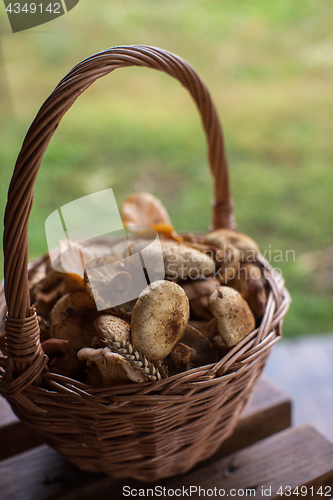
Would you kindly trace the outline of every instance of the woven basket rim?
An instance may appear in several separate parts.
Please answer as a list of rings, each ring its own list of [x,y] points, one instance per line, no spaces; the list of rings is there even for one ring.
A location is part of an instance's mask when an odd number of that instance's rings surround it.
[[[158,381],[127,384],[107,387],[93,388],[83,382],[56,373],[44,371],[41,375],[46,387],[30,386],[31,391],[51,397],[63,388],[69,396],[70,391],[76,391],[75,400],[80,393],[88,395],[91,403],[93,398],[100,403],[104,396],[107,402],[111,397],[115,399],[126,396],[129,402],[139,393],[149,399],[155,399],[156,393],[161,395],[165,391],[168,399],[175,401],[183,396],[179,394],[174,394],[172,387],[176,385],[180,391],[184,382],[188,393],[192,386],[196,389],[201,386],[209,386],[212,381],[217,378],[222,382],[236,377],[242,364],[238,362],[238,358],[249,349],[256,349],[254,355],[258,356],[262,348],[268,349],[280,339],[280,331],[275,332],[271,322],[267,325],[263,324],[267,318],[266,312],[260,325],[246,336],[223,357],[218,362],[190,369]],[[271,306],[273,310],[272,321],[275,315],[278,319],[285,316],[291,301],[289,293],[285,287],[283,278],[260,253],[255,261],[268,273],[268,282],[271,289],[270,296],[274,298]],[[30,262],[29,267],[33,269],[46,257],[42,256]],[[0,366],[4,370],[7,363],[7,356],[0,356]],[[265,326],[270,326],[269,330],[262,340],[258,338],[259,331],[265,331]],[[0,309],[4,300],[3,287],[0,291]],[[223,371],[223,365],[228,362],[227,369]],[[269,342],[265,344],[265,340],[270,334]],[[2,374],[0,370],[0,379]]]

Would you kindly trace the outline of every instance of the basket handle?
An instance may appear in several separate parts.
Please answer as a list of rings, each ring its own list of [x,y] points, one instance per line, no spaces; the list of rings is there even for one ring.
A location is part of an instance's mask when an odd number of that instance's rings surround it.
[[[119,46],[96,54],[84,60],[72,69],[58,85],[40,109],[26,136],[20,153],[18,157],[8,193],[8,201],[5,214],[4,245],[5,269],[5,292],[9,317],[21,319],[31,315],[27,273],[28,263],[28,219],[32,207],[34,183],[44,154],[51,139],[62,118],[76,100],[94,81],[120,67],[137,66],[147,67],[163,71],[175,78],[190,92],[200,112],[208,143],[209,161],[215,184],[215,200],[213,204],[213,228],[234,227],[234,222],[229,190],[227,166],[220,123],[215,107],[205,85],[189,64],[179,57],[164,50],[146,46]]]

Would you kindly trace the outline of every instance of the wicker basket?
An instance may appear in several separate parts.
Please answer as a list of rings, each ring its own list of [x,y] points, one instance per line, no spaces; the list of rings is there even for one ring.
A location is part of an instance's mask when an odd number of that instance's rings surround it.
[[[234,227],[222,133],[217,113],[206,87],[188,63],[176,56],[163,50],[144,46],[122,46],[101,52],[81,62],[62,80],[41,108],[28,132],[19,155],[9,189],[5,220],[4,245],[5,267],[4,291],[8,309],[6,320],[6,342],[8,357],[0,357],[0,389],[20,419],[35,428],[48,443],[81,469],[94,472],[102,472],[118,478],[130,477],[146,481],[151,481],[186,472],[198,462],[212,455],[232,432],[257,380],[263,370],[272,345],[281,337],[281,325],[288,308],[290,300],[281,275],[275,274],[266,260],[260,256],[257,260],[265,271],[270,288],[266,311],[259,327],[247,336],[216,364],[204,366],[159,381],[108,388],[92,389],[82,383],[48,371],[47,360],[40,343],[37,316],[30,302],[28,283],[28,221],[33,199],[34,183],[45,151],[61,119],[75,101],[94,81],[120,67],[141,66],[160,70],[179,80],[192,96],[200,113],[208,142],[209,162],[215,185],[215,200],[213,204],[213,228]]]

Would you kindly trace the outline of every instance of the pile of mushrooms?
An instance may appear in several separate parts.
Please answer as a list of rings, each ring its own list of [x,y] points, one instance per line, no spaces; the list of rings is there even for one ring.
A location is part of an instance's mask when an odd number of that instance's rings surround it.
[[[188,370],[215,363],[227,352],[257,327],[265,311],[267,300],[267,284],[256,260],[259,250],[257,244],[248,236],[231,230],[221,229],[202,235],[176,232],[165,209],[159,200],[147,193],[136,193],[123,202],[121,212],[124,226],[130,228],[136,238],[133,242],[120,241],[116,244],[104,241],[93,246],[79,245],[81,259],[86,265],[79,267],[70,252],[61,252],[66,242],[60,242],[60,251],[56,266],[52,265],[50,257],[46,256],[29,270],[29,284],[32,301],[36,308],[41,332],[41,340],[44,351],[49,358],[48,367],[53,372],[82,381],[91,387],[104,387],[122,384],[154,381]],[[161,252],[165,271],[164,279],[150,282],[144,269],[148,281],[138,298],[110,307],[93,291],[97,284],[121,300],[133,284],[130,269],[124,264],[126,258],[145,247],[145,227],[152,228],[159,234],[159,244],[149,246],[149,258],[152,264]],[[98,263],[98,269],[93,278],[89,274],[89,262]],[[104,272],[103,264],[113,262],[112,272]]]

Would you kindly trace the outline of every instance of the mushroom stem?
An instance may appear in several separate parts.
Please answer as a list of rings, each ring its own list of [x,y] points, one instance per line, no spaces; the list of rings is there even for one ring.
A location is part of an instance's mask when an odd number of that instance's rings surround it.
[[[77,355],[78,359],[93,362],[96,364],[102,376],[102,383],[104,387],[112,385],[125,383],[129,380],[139,383],[147,381],[143,373],[133,368],[129,362],[122,356],[111,351],[110,347],[105,347],[97,349],[88,348],[84,348],[79,351]]]

